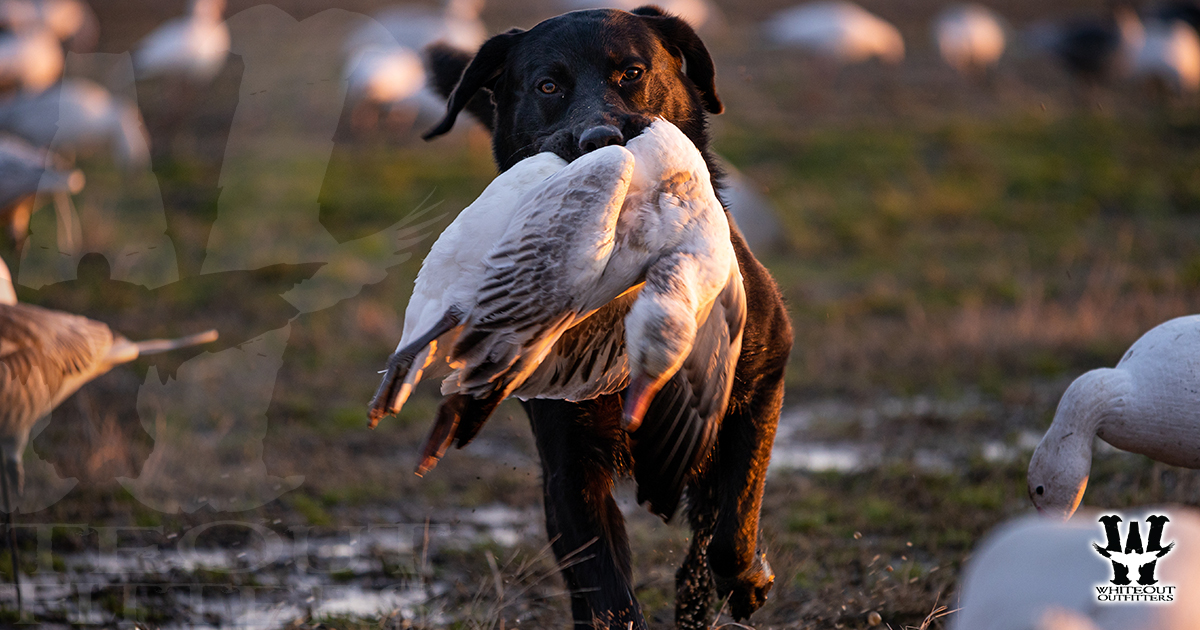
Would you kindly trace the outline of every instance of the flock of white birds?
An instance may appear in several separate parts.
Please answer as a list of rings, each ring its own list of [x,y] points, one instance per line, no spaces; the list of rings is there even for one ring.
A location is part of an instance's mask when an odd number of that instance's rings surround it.
[[[1190,94],[1200,91],[1200,53],[1199,14],[1176,12],[1177,5],[1164,5],[1141,16],[1120,5],[1107,17],[1083,18],[1071,21],[1037,23],[1017,33],[993,10],[977,3],[949,6],[936,17],[932,25],[933,39],[944,62],[964,74],[982,74],[997,66],[1011,43],[1024,44],[1031,50],[1058,56],[1069,71],[1088,81],[1103,79],[1112,80],[1159,81],[1178,94]],[[875,59],[898,65],[905,58],[905,43],[898,28],[854,3],[843,0],[830,0],[808,3],[780,11],[763,24],[764,33],[778,46],[804,48],[841,66]]]
[[[78,192],[83,184],[82,173],[72,167],[76,156],[107,151],[114,162],[130,170],[146,168],[150,162],[149,135],[136,103],[88,79],[63,76],[65,51],[86,52],[96,47],[99,26],[95,14],[83,0],[0,0],[0,224],[7,228],[11,246],[23,244],[36,193]],[[212,80],[228,58],[230,36],[222,16],[225,0],[192,0],[189,15],[165,23],[140,42],[132,55],[138,80],[162,76],[203,85]],[[61,251],[74,254],[74,211],[62,196],[55,202],[59,210],[59,243]]]
[[[594,234],[581,226],[556,246],[528,239],[548,235],[546,208],[571,211],[545,196],[576,186],[579,174],[612,173],[588,205],[620,210],[664,170],[654,160],[680,136],[656,123],[645,137],[660,143],[644,150],[638,141],[597,151],[569,167],[552,156],[533,157],[501,176],[447,229],[422,268],[397,355],[375,401],[374,418],[397,410],[426,369],[450,368],[444,392],[478,395],[478,371],[495,370],[497,356],[505,359],[502,395],[587,397],[632,379],[636,391],[626,417],[632,431],[657,387],[695,351],[724,358],[712,371],[730,377],[741,331],[713,325],[738,320],[730,310],[745,309],[740,281],[728,244],[727,227],[710,189],[683,201],[694,211],[671,232],[655,232],[651,222],[600,221]],[[138,169],[149,161],[148,135],[135,104],[91,81],[63,77],[65,52],[90,50],[97,42],[98,20],[83,0],[0,0],[0,218],[12,243],[21,246],[38,191],[56,195],[62,251],[71,250],[72,219],[68,198],[85,184],[71,162],[77,153],[109,150],[115,162]],[[1117,366],[1087,372],[1068,389],[1029,467],[1029,494],[1038,510],[1064,521],[1076,511],[1086,488],[1094,439],[1174,465],[1200,469],[1200,315],[1168,321],[1137,340]],[[131,343],[96,322],[17,303],[7,267],[0,261],[0,467],[5,491],[21,483],[21,456],[32,424],[88,380],[137,355],[212,340],[213,332],[176,342]],[[984,548],[967,571],[962,620],[977,619],[969,628],[1192,628],[1161,610],[1133,620],[1107,618],[1088,608],[1073,585],[1088,572],[1052,554],[1081,527],[1041,523],[1013,528]],[[351,101],[415,120],[420,110],[439,110],[443,101],[430,91],[420,50],[437,40],[470,52],[490,33],[479,17],[483,0],[448,0],[442,9],[398,5],[378,13],[371,24],[352,33],[344,44],[346,85]],[[1020,36],[1031,48],[1054,53],[1083,80],[1153,78],[1182,94],[1200,91],[1200,36],[1179,4],[1139,16],[1126,8],[1096,19],[1030,26]],[[685,300],[648,289],[632,300],[636,274],[614,278],[580,271],[556,294],[530,298],[545,326],[526,329],[518,347],[510,347],[514,331],[487,329],[489,301],[547,289],[517,285],[510,268],[530,248],[548,255],[542,266],[583,269],[576,241],[620,243],[620,230],[640,229],[639,238],[662,240],[653,260],[627,260],[629,270],[662,264],[678,251],[716,256],[703,265],[665,268],[663,287],[681,284],[705,289]],[[784,9],[762,25],[762,33],[774,46],[804,48],[841,66],[876,59],[893,65],[905,60],[905,41],[896,27],[851,2],[831,0]],[[137,79],[160,77],[202,87],[219,73],[229,55],[230,33],[223,21],[224,0],[192,0],[188,14],[167,22],[144,38],[132,54]],[[946,8],[933,21],[933,39],[944,62],[964,75],[986,74],[1000,62],[1015,32],[992,9],[972,4]],[[554,365],[553,345],[573,324],[590,317],[606,322],[590,341],[610,356],[623,344],[629,353],[610,365],[616,371],[557,385],[539,378],[539,365]],[[705,0],[659,2],[703,31],[725,24],[724,15]],[[686,322],[674,336],[687,340],[681,347],[660,347],[637,331],[667,322]],[[491,221],[498,241],[489,249],[464,236],[463,221]],[[455,427],[442,427],[426,448],[425,470],[441,455]],[[683,151],[671,166],[705,179],[698,156]],[[1175,531],[1200,545],[1196,516],[1184,515]],[[994,597],[1007,591],[1029,593],[1041,608]],[[563,0],[564,10],[596,7],[590,0]],[[617,261],[631,255],[617,247],[607,255]],[[1050,582],[1024,578],[1058,571]],[[1193,571],[1177,579],[1200,585]],[[455,346],[467,334],[477,346]],[[642,3],[620,1],[615,6],[628,9]]]

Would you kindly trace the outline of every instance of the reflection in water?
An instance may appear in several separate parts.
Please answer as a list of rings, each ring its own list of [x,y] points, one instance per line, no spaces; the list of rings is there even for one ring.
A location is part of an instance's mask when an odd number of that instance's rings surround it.
[[[342,615],[371,618],[390,615],[404,619],[425,619],[431,627],[445,627],[462,621],[462,610],[448,610],[437,599],[453,587],[474,581],[479,576],[443,575],[433,579],[421,566],[443,548],[475,553],[482,547],[509,547],[521,541],[541,541],[539,510],[491,505],[445,512],[430,523],[405,523],[352,527],[335,534],[309,535],[310,527],[299,526],[280,533],[255,522],[231,521],[198,526],[181,533],[164,534],[163,528],[113,528],[113,536],[97,538],[97,549],[57,555],[29,576],[22,590],[35,617],[61,619],[74,624],[111,624],[113,602],[123,605],[126,621],[137,621],[139,611],[154,610],[154,628],[222,628],[271,629],[284,627],[298,619]],[[235,538],[248,533],[248,541],[236,544],[222,538]],[[0,584],[0,598],[8,595]]]

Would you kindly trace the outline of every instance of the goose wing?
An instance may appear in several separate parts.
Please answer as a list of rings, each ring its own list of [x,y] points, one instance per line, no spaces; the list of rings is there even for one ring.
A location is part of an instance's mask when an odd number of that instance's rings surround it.
[[[481,398],[489,396],[501,374],[509,393],[534,370],[565,330],[626,291],[636,282],[598,284],[615,246],[615,227],[633,172],[633,157],[624,147],[612,146],[589,153],[547,179],[545,185],[524,200],[504,236],[486,256],[484,279],[479,286],[476,302],[449,356],[459,371],[455,376],[459,390]]]
[[[463,317],[475,301],[476,291],[484,273],[484,259],[492,244],[503,237],[524,195],[539,186],[548,177],[566,166],[566,162],[552,153],[542,153],[521,161],[494,179],[473,203],[462,211],[437,239],[423,262],[406,310],[403,334],[395,352],[389,359],[388,367],[370,407],[369,415],[372,427],[385,415],[398,412],[427,367],[441,367],[456,336]]]
[[[22,430],[28,430],[36,420],[47,413],[84,383],[108,369],[106,358],[115,341],[121,341],[106,325],[86,318],[28,305],[0,305],[0,431],[10,435]]]
[[[667,521],[674,515],[685,485],[706,459],[712,448],[727,405],[741,346],[743,329],[746,317],[746,299],[741,276],[735,265],[727,283],[698,329],[693,347],[680,369],[656,395],[647,410],[639,429],[632,434],[632,451],[639,503],[648,503],[649,510]]]
[[[502,400],[512,394],[538,367],[566,331],[637,284],[633,278],[616,290],[620,283],[599,283],[615,245],[615,228],[633,173],[633,157],[624,147],[614,146],[591,152],[549,177],[544,185],[523,199],[505,233],[484,259],[484,273],[473,306],[453,342],[447,358],[455,369],[443,382],[444,399],[423,449],[418,475],[431,469],[454,438],[461,447],[471,440]]]

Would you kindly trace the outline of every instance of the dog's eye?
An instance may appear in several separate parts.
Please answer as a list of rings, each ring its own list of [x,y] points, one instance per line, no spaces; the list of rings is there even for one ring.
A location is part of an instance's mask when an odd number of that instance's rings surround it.
[[[641,78],[643,71],[641,68],[636,67],[632,67],[625,70],[621,78],[621,82],[634,82]]]
[[[550,80],[542,81],[538,86],[538,90],[545,94],[552,94],[557,93],[559,89],[558,85],[554,82]]]
[[[1044,494],[1044,487],[1040,485],[1036,487],[1035,492],[1036,494],[1040,496]]]

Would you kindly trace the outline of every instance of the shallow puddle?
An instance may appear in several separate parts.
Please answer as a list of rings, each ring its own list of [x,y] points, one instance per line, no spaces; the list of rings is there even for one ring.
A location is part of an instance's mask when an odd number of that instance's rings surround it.
[[[392,614],[435,622],[445,613],[427,604],[451,586],[434,578],[425,565],[426,556],[446,548],[468,549],[481,544],[511,547],[526,537],[540,537],[540,511],[492,505],[446,513],[442,522],[345,528],[333,535],[310,535],[310,527],[291,528],[284,535],[256,522],[222,521],[221,526],[251,530],[244,548],[217,549],[198,546],[213,524],[201,525],[187,532],[163,535],[155,544],[143,546],[147,535],[161,534],[160,528],[105,528],[105,551],[64,554],[39,553],[39,569],[21,580],[26,620],[45,627],[112,624],[118,620],[166,628],[221,628],[274,629],[298,619],[340,616],[375,618]],[[12,585],[2,585],[0,595],[11,608],[16,603]],[[46,533],[55,528],[43,524]]]

